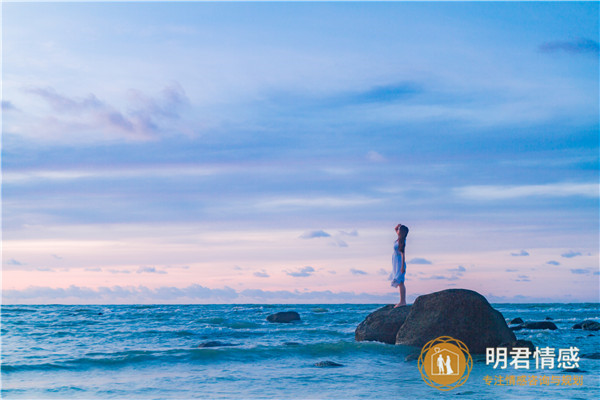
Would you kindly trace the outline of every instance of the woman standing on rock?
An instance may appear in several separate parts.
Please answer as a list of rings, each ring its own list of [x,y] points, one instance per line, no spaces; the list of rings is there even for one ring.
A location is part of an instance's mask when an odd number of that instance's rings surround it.
[[[394,244],[394,252],[392,260],[393,266],[393,270],[390,279],[392,280],[391,285],[399,288],[400,298],[400,302],[395,307],[406,305],[406,291],[404,283],[405,277],[406,267],[405,254],[406,238],[409,231],[409,228],[399,223],[395,228],[396,233],[398,237]]]

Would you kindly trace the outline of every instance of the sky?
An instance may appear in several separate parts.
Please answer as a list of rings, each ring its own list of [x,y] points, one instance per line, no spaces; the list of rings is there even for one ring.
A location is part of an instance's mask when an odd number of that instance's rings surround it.
[[[408,225],[406,287],[409,302],[419,295],[450,288],[474,289],[493,302],[599,302],[599,3],[517,2],[483,3],[431,3],[425,2],[353,3],[20,3],[2,2],[2,296],[3,304],[258,303],[391,303],[399,299],[389,280],[396,223]]]

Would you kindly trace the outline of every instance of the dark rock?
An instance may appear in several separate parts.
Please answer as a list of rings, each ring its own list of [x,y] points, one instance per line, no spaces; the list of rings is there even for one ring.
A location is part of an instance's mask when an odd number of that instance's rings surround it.
[[[580,356],[581,358],[594,359],[600,359],[600,353],[598,352],[594,352],[596,353],[591,353],[581,354]]]
[[[575,372],[580,373],[587,373],[588,371],[580,369],[581,368],[572,368],[570,369],[564,369],[560,372],[565,373],[571,373]]]
[[[588,334],[587,337],[592,337],[596,335],[593,334]]]
[[[507,352],[510,353],[513,348],[528,348],[530,351],[532,357],[536,349],[534,344],[530,341],[520,339],[515,341],[503,343],[496,347],[502,347],[507,348]]]
[[[558,329],[556,325],[552,322],[548,321],[542,321],[540,322],[530,322],[523,324],[523,328],[526,329],[545,329],[554,330]]]
[[[545,320],[555,320],[551,317],[546,317]]]
[[[519,317],[516,318],[510,321],[510,324],[521,324],[525,322]]]
[[[200,348],[220,347],[234,346],[238,346],[235,344],[217,341],[209,341],[207,342],[202,343],[197,347]]]
[[[581,323],[577,323],[573,325],[572,328],[573,329],[582,329],[582,325]]]
[[[298,313],[294,311],[288,311],[284,312],[280,312],[270,315],[267,317],[267,321],[274,323],[289,323],[295,321],[299,321],[300,317]]]
[[[471,354],[484,354],[487,347],[496,347],[502,343],[511,342],[516,340],[514,333],[509,329],[502,314],[493,308],[483,296],[474,291],[462,289],[450,289],[425,295],[419,296],[411,307],[409,314],[397,334],[395,343],[405,345],[421,347],[431,340],[441,336],[450,336],[465,343]]]
[[[509,327],[510,330],[514,331],[518,331],[523,329],[523,324],[519,324],[519,325]]]
[[[355,331],[355,341],[376,341],[395,345],[397,333],[409,314],[411,307],[408,305],[394,308],[394,305],[387,305],[368,315],[357,327]]]
[[[284,345],[289,346],[298,346],[301,344],[297,342],[285,342]]]
[[[596,331],[600,330],[600,323],[590,320],[586,320],[581,323],[582,329],[592,331]]]
[[[320,361],[315,363],[314,366],[322,368],[341,367],[344,365],[331,361],[327,360],[328,361]]]

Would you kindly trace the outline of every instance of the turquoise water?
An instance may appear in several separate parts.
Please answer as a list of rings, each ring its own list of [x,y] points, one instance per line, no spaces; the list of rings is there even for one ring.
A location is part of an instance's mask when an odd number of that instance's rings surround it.
[[[2,398],[150,398],[300,398],[304,399],[375,398],[434,398],[457,395],[463,398],[539,398],[543,397],[577,399],[600,398],[600,360],[580,358],[580,372],[571,372],[529,369],[527,375],[581,375],[582,386],[504,386],[486,385],[483,377],[501,374],[522,375],[522,371],[508,370],[500,372],[485,364],[485,357],[474,357],[473,371],[464,385],[447,393],[427,386],[422,380],[416,361],[404,361],[414,349],[372,342],[354,342],[354,329],[365,317],[381,305],[340,305],[177,305],[69,306],[55,305],[33,306],[2,306],[1,355]],[[496,304],[496,308],[509,320],[516,317],[535,322],[550,316],[559,328],[555,331],[517,331],[517,337],[530,340],[540,347],[566,348],[576,345],[580,355],[600,351],[600,333],[571,329],[572,324],[588,319],[600,321],[600,304]],[[302,322],[289,324],[273,324],[266,321],[267,314],[295,309],[301,316]],[[319,368],[314,365],[320,361],[332,361],[343,365],[335,368]],[[209,341],[220,341],[222,346],[202,348],[198,346]]]

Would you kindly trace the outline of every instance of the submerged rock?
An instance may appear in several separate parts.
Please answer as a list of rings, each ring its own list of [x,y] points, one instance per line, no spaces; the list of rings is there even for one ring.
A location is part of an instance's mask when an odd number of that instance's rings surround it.
[[[598,352],[594,352],[596,353],[591,353],[581,354],[580,356],[581,358],[594,359],[600,359],[600,353]]]
[[[519,317],[517,317],[510,321],[510,324],[520,324],[524,323],[523,319],[522,319]]]
[[[208,341],[203,343],[202,343],[197,347],[200,348],[220,347],[234,346],[237,346],[237,344],[228,343],[224,342],[216,341]]]
[[[538,322],[529,322],[522,325],[523,329],[545,329],[554,330],[558,329],[556,325],[552,322],[548,321],[542,321]]]
[[[320,361],[315,363],[314,366],[316,367],[325,368],[338,367],[342,367],[343,365],[332,361],[326,360],[328,361]]]
[[[300,320],[300,316],[297,312],[293,311],[288,311],[284,312],[280,312],[273,314],[272,314],[267,317],[267,321],[274,323],[289,323],[294,321],[298,321]]]
[[[486,298],[474,291],[462,289],[449,289],[442,291],[420,296],[414,302],[406,319],[398,331],[395,343],[397,344],[421,347],[431,340],[441,336],[450,336],[465,343],[472,354],[484,354],[487,347],[496,347],[503,343],[516,341],[515,335],[508,327],[504,318],[501,313],[491,307]]]
[[[324,313],[328,312],[328,309],[319,307],[315,307],[317,308],[313,308],[310,310],[314,313]]]
[[[394,305],[387,305],[368,315],[363,322],[358,325],[355,331],[355,341],[376,341],[395,345],[397,333],[409,314],[411,306],[408,305],[394,308]]]
[[[545,320],[555,320],[551,317],[545,317]]]

